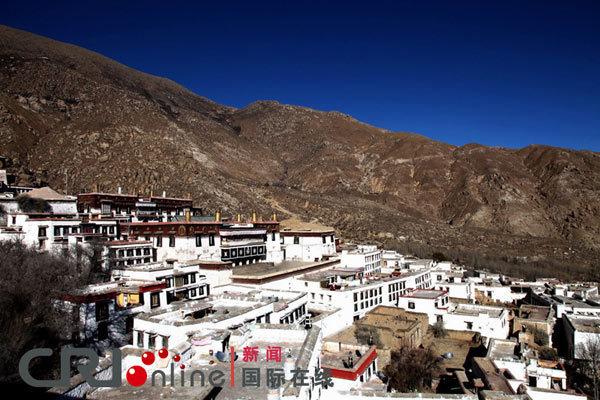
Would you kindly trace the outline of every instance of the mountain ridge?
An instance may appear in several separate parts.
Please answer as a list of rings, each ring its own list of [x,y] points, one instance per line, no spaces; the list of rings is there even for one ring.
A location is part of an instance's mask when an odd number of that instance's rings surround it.
[[[120,186],[127,190],[143,192],[166,190],[175,195],[192,195],[205,209],[248,214],[252,209],[268,216],[273,209],[285,215],[334,225],[346,237],[380,242],[393,247],[410,243],[464,253],[499,254],[502,250],[509,257],[584,263],[597,262],[600,245],[600,153],[534,144],[518,149],[469,144],[454,146],[413,133],[394,132],[366,124],[338,111],[319,111],[269,100],[256,101],[241,109],[225,106],[191,92],[175,82],[137,71],[91,51],[0,25],[0,155],[5,156],[23,184],[44,182],[71,193],[91,189],[95,184],[108,191]]]

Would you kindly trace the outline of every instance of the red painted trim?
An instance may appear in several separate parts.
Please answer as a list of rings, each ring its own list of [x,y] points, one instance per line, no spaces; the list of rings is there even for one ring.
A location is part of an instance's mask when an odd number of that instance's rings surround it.
[[[328,368],[330,371],[333,378],[343,379],[348,380],[354,381],[358,379],[364,372],[373,361],[377,358],[377,354],[375,348],[373,348],[370,353],[367,357],[359,366],[352,369],[348,369],[340,368],[342,369],[332,368]]]

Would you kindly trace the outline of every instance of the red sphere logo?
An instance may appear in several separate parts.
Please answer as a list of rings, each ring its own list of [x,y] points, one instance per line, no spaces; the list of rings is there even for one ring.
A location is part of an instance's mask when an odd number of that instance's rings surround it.
[[[154,363],[155,359],[154,353],[150,352],[144,352],[141,357],[142,361],[145,365],[150,365]]]
[[[128,369],[126,374],[126,378],[129,384],[136,387],[143,385],[147,379],[147,372],[143,367],[139,366],[133,366]]]
[[[127,370],[126,377],[127,382],[132,386],[138,387],[143,385],[147,380],[147,372],[145,368],[138,365],[136,365],[131,367]],[[143,353],[141,357],[142,363],[149,366],[153,364],[156,360],[154,353],[149,351]],[[158,351],[158,356],[163,359],[168,357],[169,351],[165,348],[163,348]],[[181,359],[180,354],[175,354],[172,359],[177,364]],[[180,369],[185,369],[185,364],[180,364]]]
[[[165,359],[163,358],[167,358],[169,353],[167,349],[165,348],[163,348],[158,351],[158,353],[159,357]]]

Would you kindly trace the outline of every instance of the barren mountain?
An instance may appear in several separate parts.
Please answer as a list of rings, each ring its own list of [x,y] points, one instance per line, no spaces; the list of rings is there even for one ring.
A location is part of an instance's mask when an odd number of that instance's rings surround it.
[[[459,148],[414,134],[388,131],[364,124],[340,112],[324,112],[262,100],[239,110],[221,105],[192,93],[172,81],[139,72],[90,51],[0,25],[0,155],[7,157],[23,184],[46,182],[56,189],[73,193],[90,189],[96,184],[106,192],[120,186],[130,192],[166,191],[172,195],[192,195],[197,204],[213,212],[217,207],[231,213],[257,210],[265,216],[275,210],[281,217],[292,216],[335,225],[346,238],[361,238],[426,253],[435,250],[481,265],[480,257],[501,259],[509,263],[536,260],[539,265],[565,266],[561,271],[593,278],[600,248],[600,154],[535,145],[518,150],[470,144]],[[556,271],[539,269],[549,275]]]

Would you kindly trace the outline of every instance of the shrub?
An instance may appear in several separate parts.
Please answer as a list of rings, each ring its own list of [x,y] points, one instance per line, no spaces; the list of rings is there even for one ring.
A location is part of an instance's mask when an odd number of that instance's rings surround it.
[[[447,331],[445,328],[443,321],[437,321],[432,327],[432,331],[435,338],[442,338],[447,336]]]
[[[558,356],[557,351],[553,348],[546,346],[542,346],[538,351],[538,355],[540,359],[545,360],[549,360],[553,361],[558,360]]]
[[[533,335],[534,342],[539,346],[548,346],[549,342],[549,338],[547,333],[537,327],[531,327],[531,332]]]
[[[361,325],[357,325],[355,331],[355,337],[359,343],[365,345],[370,345],[368,346],[374,345],[381,348],[382,344],[381,338],[379,332],[376,328],[368,326]]]
[[[26,195],[21,195],[17,197],[17,202],[19,207],[22,212],[31,213],[46,213],[51,211],[51,207],[47,200],[37,198],[33,198],[25,194]]]
[[[404,346],[396,350],[392,351],[390,363],[384,368],[384,372],[389,379],[388,384],[391,388],[401,392],[421,391],[430,386],[433,379],[440,370],[442,361],[441,357],[438,357],[431,348],[415,348]]]

